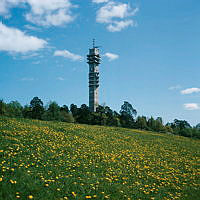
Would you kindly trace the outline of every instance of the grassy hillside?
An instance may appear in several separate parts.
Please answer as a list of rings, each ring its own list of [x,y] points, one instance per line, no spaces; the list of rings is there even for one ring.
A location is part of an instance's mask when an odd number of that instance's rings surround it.
[[[119,128],[114,128],[51,122],[4,118],[0,118],[0,200],[27,199],[36,199],[40,200],[45,199],[51,200],[56,199],[75,199],[79,200],[84,199],[115,199],[120,200],[127,199],[174,199],[197,200],[200,195],[200,172],[198,163],[200,160],[200,141],[177,136],[131,130]]]

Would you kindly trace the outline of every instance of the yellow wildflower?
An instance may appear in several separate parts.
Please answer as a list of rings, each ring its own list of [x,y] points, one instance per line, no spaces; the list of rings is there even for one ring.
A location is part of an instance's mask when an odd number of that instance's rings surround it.
[[[72,192],[72,194],[75,198],[76,197],[76,193],[74,192]]]
[[[11,180],[9,181],[13,184],[16,184],[18,182],[16,181]]]

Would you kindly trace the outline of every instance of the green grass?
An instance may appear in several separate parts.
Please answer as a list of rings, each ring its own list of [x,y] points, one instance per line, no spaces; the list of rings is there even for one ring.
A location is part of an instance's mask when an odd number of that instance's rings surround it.
[[[199,168],[200,154],[200,141],[172,135],[119,128],[93,126],[53,122],[49,122],[19,119],[13,119],[0,117],[0,200],[27,199],[49,200],[60,199],[75,199],[79,200],[84,199],[114,199],[119,200],[138,199],[170,199],[197,200],[200,196],[200,172]]]

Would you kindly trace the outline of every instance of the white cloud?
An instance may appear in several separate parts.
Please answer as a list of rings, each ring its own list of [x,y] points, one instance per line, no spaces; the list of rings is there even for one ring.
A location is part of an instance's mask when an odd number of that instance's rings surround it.
[[[107,23],[112,22],[113,18],[120,18],[122,19],[126,17],[131,15],[131,13],[129,13],[130,8],[128,4],[119,3],[111,2],[110,2],[105,5],[106,6],[101,7],[97,13],[97,22],[103,23]]]
[[[189,94],[196,93],[200,92],[200,88],[189,88],[187,89],[183,90],[182,89],[181,94]]]
[[[199,110],[200,109],[200,105],[196,103],[186,103],[188,104],[184,104],[184,108],[187,110]]]
[[[29,78],[25,77],[20,80],[22,81],[34,81],[36,79],[32,78]]]
[[[74,20],[74,16],[72,16],[71,12],[71,8],[74,7],[69,0],[26,0],[28,4],[29,4],[31,8],[31,12],[26,15],[26,19],[31,22],[39,25],[46,26],[52,26],[50,25],[56,26],[60,26],[73,21]]]
[[[103,23],[108,24],[106,29],[112,32],[121,31],[121,30],[130,26],[136,25],[132,19],[127,19],[128,17],[133,16],[137,13],[139,9],[138,8],[132,9],[129,4],[124,3],[120,3],[112,1],[109,1],[97,11],[96,21],[99,23]]]
[[[119,55],[111,53],[105,53],[105,56],[110,60],[108,61],[112,61],[115,60],[119,58]]]
[[[181,86],[179,85],[174,85],[176,86],[172,86],[167,89],[171,90],[177,90],[181,88]]]
[[[128,20],[124,21],[116,21],[111,24],[107,26],[107,30],[109,30],[111,32],[116,32],[120,31],[125,28],[129,26],[133,26],[134,24],[133,20]]]
[[[24,2],[24,0],[0,0],[0,13],[1,15],[5,15],[9,14],[9,9],[11,9],[11,8],[19,5],[19,4]]]
[[[72,53],[67,50],[57,50],[54,52],[54,56],[60,56],[71,59],[71,60],[75,61],[79,61],[83,60],[83,57],[79,55]]]
[[[62,81],[66,80],[62,77],[57,77],[57,80]]]
[[[29,59],[35,57],[39,57],[40,54],[37,52],[28,52],[30,53],[22,54],[21,57],[23,59]]]
[[[26,53],[32,51],[36,51],[41,49],[45,47],[47,43],[45,40],[37,38],[37,37],[27,35],[23,32],[18,29],[8,27],[1,23],[0,24],[0,51],[5,51],[17,53]]]
[[[28,5],[30,8],[30,12],[25,15],[26,19],[32,23],[44,26],[52,26],[50,25],[56,26],[60,26],[73,21],[75,17],[72,14],[71,9],[76,6],[71,4],[70,0],[1,0],[0,3],[0,14],[4,15],[8,13],[10,8],[15,7],[21,5]]]
[[[92,0],[93,3],[104,3],[110,1],[108,0]]]
[[[41,61],[36,61],[32,62],[32,64],[37,65],[41,63]]]
[[[41,31],[41,29],[37,27],[33,26],[29,24],[24,25],[25,28],[29,30],[36,31]]]

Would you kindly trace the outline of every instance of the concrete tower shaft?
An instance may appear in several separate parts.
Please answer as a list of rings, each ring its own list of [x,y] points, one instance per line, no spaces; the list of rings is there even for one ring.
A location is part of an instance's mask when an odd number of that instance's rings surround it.
[[[92,112],[95,112],[97,107],[98,107],[99,103],[99,69],[100,59],[100,55],[98,47],[93,46],[93,48],[91,49],[89,49],[89,55],[87,55],[87,58],[89,66],[89,107]]]

